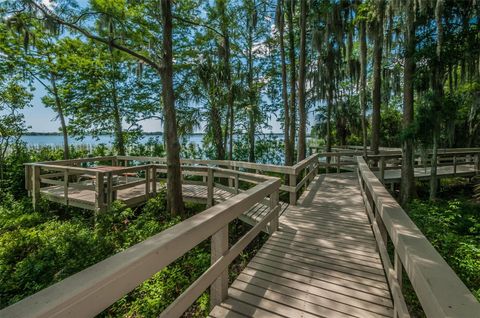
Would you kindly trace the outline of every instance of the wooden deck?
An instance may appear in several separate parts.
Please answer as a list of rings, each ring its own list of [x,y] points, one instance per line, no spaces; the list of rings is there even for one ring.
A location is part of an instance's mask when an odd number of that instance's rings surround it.
[[[69,205],[81,207],[91,207],[92,210],[95,206],[95,191],[93,190],[80,189],[72,187],[68,187],[68,195]],[[135,206],[146,202],[145,187],[144,185],[138,185],[130,188],[117,191],[117,199],[123,202],[128,206]],[[196,185],[184,184],[182,188],[184,199],[189,202],[205,203],[207,196],[207,187],[202,185]],[[49,186],[40,189],[41,194],[46,196],[53,201],[64,202],[64,186]],[[219,188],[214,188],[214,201],[219,202],[223,201],[235,195]],[[164,186],[164,183],[157,182],[157,188],[159,189]]]
[[[381,260],[376,249],[376,243],[365,210],[356,174],[352,173],[318,175],[301,197],[297,206],[289,206],[280,218],[279,230],[272,235],[230,287],[228,291],[228,298],[210,313],[211,317],[392,317],[393,307]]]
[[[68,205],[94,210],[95,205],[95,191],[70,187],[68,190]],[[137,186],[122,190],[117,191],[117,199],[132,207],[145,203],[147,199],[144,185],[137,185]],[[188,202],[203,203],[207,203],[207,186],[199,185],[184,184],[182,188],[184,200]],[[257,203],[239,218],[252,226],[264,219],[269,211],[269,207],[267,204]],[[50,200],[55,202],[64,203],[64,186],[49,186],[41,189],[41,193]],[[235,194],[219,188],[214,187],[213,191],[215,204],[231,198]],[[280,202],[281,206],[280,214],[281,216],[288,206],[287,202]],[[157,189],[163,187],[165,183],[157,183]]]
[[[455,169],[454,166],[439,166],[437,169],[437,178],[462,177],[475,176],[478,172],[473,164],[465,164],[463,165],[457,165]],[[393,169],[391,170],[385,170],[384,175],[384,182],[387,183],[400,182],[401,178],[401,169]],[[422,168],[424,167],[418,167],[414,169],[414,175],[416,179],[421,180],[429,180],[431,175],[430,171],[430,167]],[[375,175],[380,178],[380,172],[376,171]]]

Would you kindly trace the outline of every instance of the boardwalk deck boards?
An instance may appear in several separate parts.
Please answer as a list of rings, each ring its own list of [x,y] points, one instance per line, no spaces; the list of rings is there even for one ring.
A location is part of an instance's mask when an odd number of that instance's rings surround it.
[[[393,305],[374,237],[368,221],[356,175],[352,173],[318,175],[299,200],[300,204],[296,206],[290,205],[280,218],[280,230],[272,235],[230,287],[227,300],[212,310],[211,317],[368,317],[391,317],[393,313]]]

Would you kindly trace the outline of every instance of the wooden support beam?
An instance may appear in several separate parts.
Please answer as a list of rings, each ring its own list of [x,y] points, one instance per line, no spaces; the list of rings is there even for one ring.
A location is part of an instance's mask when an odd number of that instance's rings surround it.
[[[207,181],[207,207],[210,207],[214,205],[214,172],[212,168],[208,168]]]
[[[100,212],[104,212],[105,206],[105,200],[104,177],[104,173],[100,172],[96,172],[95,189],[95,211],[96,213]]]
[[[145,196],[147,200],[150,196],[151,174],[150,167],[147,167],[145,170]]]
[[[40,167],[36,166],[32,166],[32,184],[31,182],[32,188],[32,199],[34,211],[38,206],[38,205],[40,198],[40,185],[41,187],[40,180]]]
[[[156,165],[152,166],[152,194],[155,196],[157,193],[157,176]]]
[[[210,306],[212,310],[217,304],[218,305],[227,298],[228,290],[228,266],[227,269],[220,274],[210,287]],[[214,264],[216,261],[227,253],[229,248],[228,243],[228,224],[219,231],[212,236],[211,241],[211,264]]]
[[[110,209],[112,203],[114,199],[113,196],[113,177],[111,172],[109,172],[108,174],[107,172],[107,177],[106,196],[106,209]]]
[[[64,177],[64,204],[67,205],[68,205],[68,190],[69,182],[68,177],[69,179],[68,169],[65,169],[63,179]]]
[[[297,197],[296,190],[296,182],[297,182],[295,174],[290,174],[289,177],[289,185],[295,190],[292,190],[289,194],[289,203],[292,205],[296,205]]]
[[[385,157],[381,157],[380,162],[380,180],[383,184],[384,183],[385,175],[385,165],[386,167]]]

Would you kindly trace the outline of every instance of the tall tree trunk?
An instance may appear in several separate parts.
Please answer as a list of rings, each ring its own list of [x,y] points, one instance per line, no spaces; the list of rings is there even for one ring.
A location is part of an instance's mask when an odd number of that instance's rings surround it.
[[[437,163],[438,145],[439,141],[438,140],[439,130],[438,123],[435,123],[434,127],[435,126],[433,134],[433,145],[431,161],[430,189],[429,198],[429,199],[433,201],[436,197],[437,189],[438,185],[437,172]]]
[[[400,199],[400,203],[403,207],[412,199],[415,194],[414,171],[414,151],[413,136],[410,130],[412,129],[414,113],[414,88],[413,84],[414,78],[415,64],[414,55],[416,38],[415,40],[414,0],[408,0],[406,11],[405,42],[405,54],[404,75],[403,120],[403,129],[407,132],[402,142],[402,157],[401,176]]]
[[[215,102],[211,102],[212,107],[210,111],[210,118],[215,147],[216,149],[216,160],[225,160],[225,150],[223,140],[221,121],[220,110],[219,112],[218,106],[216,106]]]
[[[327,98],[327,111],[326,128],[327,132],[326,141],[326,152],[331,152],[332,148],[332,138],[331,125],[331,121],[333,105],[333,89],[332,85],[328,85]],[[331,157],[327,157],[327,161],[329,162],[330,158]]]
[[[229,25],[226,6],[228,2],[221,1],[217,1],[216,4],[218,8],[221,15],[221,31],[223,35],[223,58],[225,77],[225,83],[227,90],[227,113],[225,135],[225,141],[229,140],[229,143],[225,142],[224,148],[228,150],[228,160],[232,160],[233,156],[233,139],[234,117],[234,90],[233,90],[230,60],[230,48]]]
[[[366,71],[367,63],[367,56],[366,33],[366,22],[363,20],[361,20],[360,25],[360,103],[362,111],[362,128],[363,150],[363,155],[366,156],[367,154],[367,138],[366,115],[366,110],[367,98],[366,91],[367,69]]]
[[[177,134],[177,123],[175,105],[175,100],[173,82],[173,62],[172,31],[173,27],[172,20],[171,0],[161,0],[161,5],[163,16],[163,62],[164,68],[160,73],[162,84],[162,95],[164,107],[164,128],[166,140],[167,164],[167,210],[173,215],[184,216],[184,208],[182,192],[180,156],[180,146]]]
[[[125,143],[125,138],[123,130],[121,112],[119,103],[118,98],[118,92],[116,83],[117,79],[117,60],[115,56],[115,52],[112,46],[110,44],[109,48],[110,58],[110,64],[112,73],[110,74],[111,92],[112,96],[113,112],[114,125],[115,145],[117,149],[118,154],[122,156],[126,154]],[[110,41],[113,41],[114,35],[114,24],[110,23],[109,33],[109,37]]]
[[[228,31],[228,27],[224,32],[227,32],[224,36],[225,48],[225,61],[226,81],[228,92],[227,100],[229,117],[229,130],[225,132],[225,135],[229,135],[228,159],[233,161],[233,139],[234,117],[234,94],[232,81],[230,61],[230,41]]]
[[[438,186],[437,173],[437,157],[440,134],[440,125],[442,109],[444,90],[443,83],[444,73],[444,69],[442,56],[443,36],[442,14],[443,10],[443,1],[438,0],[435,9],[435,17],[437,29],[437,39],[436,58],[436,62],[433,68],[434,74],[433,80],[434,104],[434,111],[437,115],[433,117],[434,122],[433,141],[433,151],[431,160],[430,189],[429,197],[431,201],[435,200]]]
[[[381,77],[382,61],[384,30],[383,26],[384,14],[384,1],[382,0],[378,2],[378,15],[376,23],[375,37],[374,42],[374,46],[373,77],[372,104],[372,133],[371,150],[375,154],[379,153],[381,110]]]
[[[249,153],[249,162],[255,162],[255,142],[256,108],[257,108],[255,94],[256,96],[255,89],[253,86],[253,26],[251,22],[248,27],[248,61],[248,72],[247,76],[249,93],[249,100],[250,108],[248,112],[248,116],[249,120],[248,129]]]
[[[118,102],[118,94],[115,80],[117,79],[113,78],[111,79],[112,89],[112,97],[113,109],[115,136],[115,142],[117,149],[118,154],[122,156],[126,154],[125,143],[125,138],[122,125],[122,117],[120,111],[120,106]]]
[[[60,121],[63,138],[63,147],[64,151],[63,157],[65,160],[69,159],[70,155],[69,156],[69,151],[68,132],[61,101],[59,96],[58,89],[56,83],[56,79],[54,74],[50,74],[51,76],[52,91],[54,96],[57,113]]]
[[[294,28],[293,21],[293,17],[295,1],[289,1],[290,6],[287,9],[288,36],[289,48],[290,77],[290,112],[289,110],[290,118],[290,128],[289,126],[290,134],[290,156],[293,162],[295,145],[296,127],[296,70],[295,63],[296,65],[295,51]]]
[[[327,132],[326,141],[326,152],[331,152],[332,146],[332,136],[331,125],[333,105],[334,93],[334,85],[335,87],[334,78],[334,55],[332,43],[328,42],[327,55],[326,61],[327,75],[327,119],[326,128]],[[327,157],[327,163],[331,162],[330,161],[330,157]]]
[[[305,96],[306,94],[305,84],[306,70],[306,15],[307,7],[306,0],[301,0],[300,9],[300,45],[299,68],[299,94],[298,98],[299,116],[298,150],[297,151],[297,162],[298,162],[306,158],[306,125],[307,117]]]
[[[281,64],[282,86],[282,96],[284,108],[284,141],[285,165],[289,166],[293,164],[292,152],[291,150],[290,135],[289,131],[290,127],[290,116],[288,99],[287,82],[287,71],[285,51],[284,38],[284,14],[283,10],[284,6],[284,1],[282,0],[278,3],[279,9],[278,13],[279,15],[279,24],[280,48]]]

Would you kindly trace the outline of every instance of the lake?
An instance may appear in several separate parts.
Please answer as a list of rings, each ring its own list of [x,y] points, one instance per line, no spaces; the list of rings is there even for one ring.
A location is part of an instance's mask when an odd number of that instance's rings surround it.
[[[63,147],[63,135],[26,135],[21,138],[28,146],[35,147],[47,146],[54,147]],[[82,145],[93,146],[101,144],[109,145],[113,144],[113,137],[110,135],[102,135],[97,138],[91,136],[87,136],[81,140],[73,137],[69,138],[70,145]],[[188,141],[186,142],[198,145],[202,145],[204,134],[192,134],[184,137]],[[151,135],[145,135],[141,137],[139,141],[141,144],[145,144],[149,139],[155,139],[162,143],[162,134],[153,134]],[[283,140],[283,134],[259,134],[257,138],[267,138],[271,137],[279,140]],[[240,135],[236,135],[236,137],[240,137]]]

